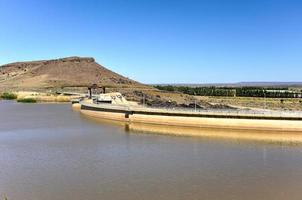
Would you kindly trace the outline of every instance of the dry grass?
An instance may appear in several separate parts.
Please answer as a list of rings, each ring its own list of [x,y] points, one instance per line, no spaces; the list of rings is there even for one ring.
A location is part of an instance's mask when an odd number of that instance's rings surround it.
[[[32,99],[36,101],[37,102],[71,102],[69,101],[73,98],[76,98],[76,96],[72,96],[56,95],[48,93],[29,92],[22,91],[24,92],[18,92],[17,95],[17,101],[21,102],[22,101],[25,99]]]
[[[216,104],[225,104],[237,107],[242,107],[253,108],[262,109],[283,110],[302,110],[302,99],[292,98],[267,98],[245,97],[213,97],[203,96],[199,96],[195,98],[197,98],[201,100]]]

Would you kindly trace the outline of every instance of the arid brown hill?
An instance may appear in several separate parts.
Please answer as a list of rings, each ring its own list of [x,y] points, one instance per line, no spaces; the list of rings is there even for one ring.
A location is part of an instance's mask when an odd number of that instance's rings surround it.
[[[95,84],[116,87],[147,87],[137,82],[122,76],[109,70],[95,62],[94,58],[72,57],[58,59],[27,62],[20,62],[8,64],[0,66],[0,89],[5,90],[5,89],[16,90],[33,89],[73,87],[87,87],[88,85]]]
[[[145,103],[151,106],[174,106],[187,107],[191,105],[195,102],[195,98],[191,96],[173,92],[166,92],[160,91],[150,86],[142,84],[133,80],[127,78],[109,70],[95,62],[94,58],[72,57],[58,59],[26,62],[20,62],[8,64],[0,66],[0,93],[6,91],[44,91],[51,92],[62,91],[87,92],[87,86],[94,84],[107,87],[107,91],[116,91],[120,92],[128,98],[126,99]],[[201,107],[208,107],[212,105],[205,102],[199,102]]]

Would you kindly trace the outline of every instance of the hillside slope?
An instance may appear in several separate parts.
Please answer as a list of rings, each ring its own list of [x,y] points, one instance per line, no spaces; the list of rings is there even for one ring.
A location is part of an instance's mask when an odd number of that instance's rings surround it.
[[[122,76],[107,69],[101,65],[95,62],[94,58],[72,57],[58,59],[27,62],[20,62],[8,64],[0,66],[0,89],[4,90],[5,89],[15,90],[52,88],[75,87],[86,87],[92,84],[97,84],[101,86],[122,87],[147,87],[142,84]]]
[[[74,57],[58,59],[26,62],[18,62],[0,66],[0,92],[11,91],[15,92],[20,91],[34,91],[51,93],[63,91],[74,92],[87,92],[87,86],[94,84],[101,86],[106,86],[106,92],[120,92],[129,100],[145,103],[150,106],[169,107],[174,106],[187,107],[191,107],[196,100],[193,96],[175,93],[160,91],[154,87],[142,84],[118,74],[110,70],[95,62],[94,58]],[[202,107],[212,107],[209,103],[198,100],[198,104]]]

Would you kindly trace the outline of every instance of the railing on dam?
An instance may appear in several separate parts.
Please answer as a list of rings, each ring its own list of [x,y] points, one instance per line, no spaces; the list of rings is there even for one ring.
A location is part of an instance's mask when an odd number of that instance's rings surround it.
[[[260,116],[264,116],[271,117],[269,116],[278,117],[297,117],[302,118],[302,111],[281,111],[275,110],[255,109],[204,109],[196,108],[198,109],[190,108],[168,108],[170,107],[162,108],[164,107],[158,108],[154,108],[156,107],[150,108],[148,107],[147,109],[163,110],[168,111],[192,113],[206,114],[227,115],[245,115]]]
[[[205,115],[210,116],[208,115],[219,116],[235,116],[242,117],[246,116],[255,117],[261,117],[265,118],[265,117],[288,118],[293,118],[302,119],[302,111],[279,111],[271,110],[249,109],[204,109],[196,108],[198,109],[190,108],[179,108],[175,107],[171,108],[165,107],[148,107],[128,105],[103,104],[101,103],[99,104],[88,104],[85,106],[92,106],[98,108],[112,109],[119,110],[127,112],[151,112],[160,114],[161,113],[168,113],[172,115],[173,113],[177,114],[200,115]]]

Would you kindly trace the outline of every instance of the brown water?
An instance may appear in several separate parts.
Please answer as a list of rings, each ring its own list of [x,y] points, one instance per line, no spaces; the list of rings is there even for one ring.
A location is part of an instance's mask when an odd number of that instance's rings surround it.
[[[138,200],[219,199],[264,199],[268,200],[289,199],[302,199],[302,146],[297,145],[257,143],[235,140],[211,139],[187,137],[179,137],[127,132],[123,126],[96,122],[82,117],[79,113],[72,110],[70,105],[48,104],[20,104],[12,102],[2,101],[0,105],[0,199],[5,195],[10,200],[94,200],[98,199],[127,200]]]

